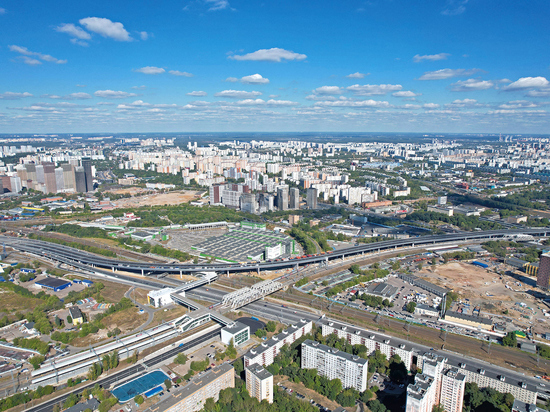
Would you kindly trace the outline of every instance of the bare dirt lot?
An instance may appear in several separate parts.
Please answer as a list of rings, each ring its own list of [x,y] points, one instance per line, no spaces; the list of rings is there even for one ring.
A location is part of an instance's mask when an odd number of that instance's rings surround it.
[[[128,191],[140,188],[132,188],[114,192],[115,193],[129,193],[135,196],[131,198],[120,199],[113,202],[118,208],[128,208],[142,206],[146,205],[150,206],[165,205],[175,205],[195,200],[200,196],[201,191],[179,191],[175,192],[161,193],[142,195],[138,195],[139,192],[128,192]]]
[[[463,301],[469,300],[470,310],[479,307],[482,313],[500,315],[502,319],[514,323],[517,327],[525,329],[535,325],[537,333],[545,333],[550,331],[550,318],[545,317],[542,309],[548,309],[538,300],[533,297],[529,292],[534,292],[535,288],[509,275],[496,273],[494,269],[498,269],[500,273],[504,273],[511,268],[501,265],[486,269],[464,262],[453,261],[446,264],[437,266],[434,271],[431,267],[422,270],[418,275],[426,280],[457,292]],[[530,280],[523,273],[524,280]],[[454,310],[459,306],[455,305]]]

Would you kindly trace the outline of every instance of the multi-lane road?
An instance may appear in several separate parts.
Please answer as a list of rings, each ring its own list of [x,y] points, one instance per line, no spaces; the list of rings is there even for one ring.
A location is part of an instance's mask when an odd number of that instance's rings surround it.
[[[259,271],[264,270],[274,270],[290,268],[333,260],[368,253],[376,253],[382,251],[409,247],[434,245],[451,242],[480,241],[494,239],[505,239],[511,236],[519,236],[528,235],[545,237],[550,235],[550,228],[541,228],[529,229],[514,229],[455,233],[451,234],[425,236],[412,238],[391,240],[368,244],[362,244],[324,254],[271,261],[253,263],[233,264],[222,263],[202,264],[158,264],[123,261],[94,255],[80,250],[53,243],[29,239],[4,236],[0,236],[0,241],[18,250],[37,254],[66,264],[73,265],[79,264],[99,268],[135,273],[143,275],[154,275],[168,273],[177,274],[210,271],[222,273]]]

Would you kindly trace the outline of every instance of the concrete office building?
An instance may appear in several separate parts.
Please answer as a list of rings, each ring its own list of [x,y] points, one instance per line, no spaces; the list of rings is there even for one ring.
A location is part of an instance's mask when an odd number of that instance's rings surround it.
[[[540,258],[539,267],[537,275],[537,283],[536,281],[537,286],[545,290],[549,290],[550,278],[550,254],[546,253],[543,253]]]
[[[222,328],[221,333],[221,340],[224,344],[229,345],[232,339],[235,347],[247,342],[250,338],[250,327],[238,321],[236,321]]]
[[[443,407],[446,412],[462,412],[465,386],[465,376],[459,372],[459,370],[455,368],[449,369],[441,375],[441,385],[439,402]]]
[[[362,329],[349,325],[331,320],[321,320],[323,337],[334,334],[340,338],[345,338],[351,345],[360,344],[366,346],[369,355],[373,353],[376,349],[380,350],[388,359],[395,354],[399,355],[408,370],[411,369],[413,362],[413,355],[414,351],[412,346],[401,343],[401,344],[396,343],[394,339],[384,335]]]
[[[166,412],[193,412],[202,410],[207,399],[212,397],[216,403],[219,399],[219,394],[221,390],[234,387],[234,367],[228,363],[223,364],[215,367],[192,380],[180,390],[176,389],[172,389],[170,396],[155,404],[155,410]]]
[[[76,166],[74,170],[75,182],[75,188],[76,192],[81,193],[86,193],[87,189],[86,184],[86,180],[84,168],[80,166]]]
[[[289,193],[289,208],[292,209],[299,209],[300,207],[300,196],[299,189],[297,188],[290,188]]]
[[[317,209],[318,207],[317,201],[318,199],[318,190],[315,188],[311,188],[307,189],[307,198],[306,200],[308,208],[313,209]]]
[[[278,210],[288,210],[289,200],[289,188],[286,186],[282,187],[277,188],[277,206]]]
[[[319,375],[327,377],[329,380],[336,379],[340,379],[344,388],[353,388],[360,392],[366,391],[367,385],[368,361],[364,359],[330,347],[308,339],[301,344],[301,369],[316,369]]]
[[[92,162],[90,158],[82,158],[81,162],[81,166],[84,168],[86,185],[86,191],[89,192],[93,191],[93,179],[92,166]]]
[[[312,321],[307,321],[302,319],[297,325],[292,325],[277,335],[253,349],[252,349],[244,355],[244,366],[247,367],[253,364],[258,364],[263,366],[267,366],[273,363],[274,358],[276,357],[282,347],[287,344],[289,345],[293,343],[301,337],[311,332],[312,328]]]
[[[409,384],[407,388],[406,407],[405,412],[432,412],[433,407],[435,404],[435,390],[433,378],[423,374],[417,374],[415,377],[415,384]]]
[[[266,399],[269,403],[273,403],[273,375],[262,366],[254,363],[245,369],[246,381],[246,387],[251,397],[255,398],[260,402]]]

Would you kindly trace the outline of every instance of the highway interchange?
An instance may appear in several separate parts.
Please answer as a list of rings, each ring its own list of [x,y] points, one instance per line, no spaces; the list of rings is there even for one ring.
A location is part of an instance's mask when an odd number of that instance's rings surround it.
[[[154,289],[172,286],[158,280],[151,276],[168,273],[188,273],[210,271],[223,272],[237,272],[257,270],[274,270],[344,258],[344,257],[408,247],[490,239],[501,239],[516,235],[548,236],[550,229],[541,229],[503,230],[427,236],[416,238],[387,241],[351,247],[328,254],[297,259],[260,263],[244,266],[240,264],[203,264],[196,265],[182,264],[160,264],[140,263],[110,259],[53,243],[14,237],[0,236],[1,241],[17,250],[34,254],[62,263],[70,265],[82,270],[115,279],[126,284],[145,286]],[[253,315],[286,323],[294,323],[301,319],[317,321],[321,315],[302,310],[286,307],[265,300],[248,304],[244,311]],[[219,302],[226,292],[209,287],[202,287],[186,292],[189,297],[209,302]],[[145,369],[142,365],[135,365],[116,374],[93,383],[108,385]],[[540,394],[547,398],[550,394],[540,380],[526,376],[509,369],[500,368],[504,374],[516,376],[537,387]],[[190,342],[183,348],[176,348],[146,362],[151,366],[193,345],[197,345],[204,341],[201,337]],[[49,412],[60,399],[29,409],[34,412]],[[464,359],[464,356],[447,351],[438,351],[448,358]],[[144,274],[150,276],[136,277],[117,273],[117,270]],[[413,343],[419,353],[430,351],[431,347]],[[496,368],[496,366],[471,358],[468,362]],[[453,336],[449,335],[448,339],[468,339],[461,336]],[[411,325],[411,330],[417,328],[426,332],[426,328]],[[412,343],[401,339],[393,338],[403,342]],[[499,347],[495,346],[492,351],[496,351]],[[499,356],[494,352],[491,356]]]

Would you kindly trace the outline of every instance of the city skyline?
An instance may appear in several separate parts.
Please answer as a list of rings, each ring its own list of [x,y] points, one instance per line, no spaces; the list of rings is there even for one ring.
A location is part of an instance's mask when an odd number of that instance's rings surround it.
[[[0,54],[3,83],[0,89],[0,133],[129,132],[302,132],[324,132],[546,133],[550,121],[546,107],[550,98],[549,63],[545,58],[548,35],[545,25],[548,9],[543,1],[533,1],[528,4],[491,0],[434,0],[417,4],[404,1],[319,2],[314,6],[289,2],[255,4],[230,0],[169,1],[154,9],[141,2],[128,4],[101,2],[76,4],[43,2],[30,8],[11,0],[0,2]]]

